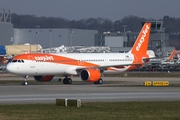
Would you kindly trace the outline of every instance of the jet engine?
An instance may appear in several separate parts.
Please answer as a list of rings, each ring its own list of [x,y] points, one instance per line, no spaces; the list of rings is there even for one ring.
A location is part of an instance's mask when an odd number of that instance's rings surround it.
[[[52,75],[47,75],[43,76],[34,76],[34,79],[39,82],[48,82],[52,80],[54,76]]]
[[[80,72],[80,76],[83,81],[94,82],[96,82],[100,79],[101,75],[100,71],[97,69],[85,69]]]

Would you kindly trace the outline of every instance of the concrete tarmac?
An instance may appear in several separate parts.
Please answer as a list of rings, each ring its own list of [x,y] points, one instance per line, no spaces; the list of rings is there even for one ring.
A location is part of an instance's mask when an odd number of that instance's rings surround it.
[[[22,86],[20,82],[20,84],[0,84],[0,104],[11,104],[42,103],[55,103],[56,98],[65,99],[81,99],[83,103],[84,102],[109,101],[108,102],[114,101],[118,102],[119,101],[172,101],[176,100],[179,101],[180,99],[180,88],[178,87],[155,87],[135,86],[138,85],[143,85],[144,81],[169,81],[170,84],[179,84],[180,82],[179,78],[139,78],[131,77],[133,78],[127,77],[103,77],[104,83],[103,85],[94,85],[93,83],[89,83],[82,81],[81,82],[79,77],[72,77],[73,81],[78,81],[80,82],[75,82],[70,85],[58,84],[59,85],[53,84],[46,85],[48,84],[40,85],[29,84],[26,86]],[[12,76],[10,77],[1,77],[0,80],[23,80],[23,78],[19,77]],[[130,87],[124,86],[121,85],[134,85]],[[33,80],[33,78],[29,77],[31,78],[28,78],[29,81]]]

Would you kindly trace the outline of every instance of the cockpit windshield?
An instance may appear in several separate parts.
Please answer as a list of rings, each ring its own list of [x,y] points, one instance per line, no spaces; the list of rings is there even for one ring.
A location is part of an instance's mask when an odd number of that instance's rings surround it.
[[[17,60],[13,60],[10,62],[14,62],[12,63],[17,62]]]
[[[13,60],[10,62],[14,63],[18,62],[19,63],[24,63],[24,60]]]

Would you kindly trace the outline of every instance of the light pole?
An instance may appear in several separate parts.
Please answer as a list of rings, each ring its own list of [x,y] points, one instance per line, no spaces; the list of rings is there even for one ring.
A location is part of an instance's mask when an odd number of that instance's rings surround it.
[[[30,50],[29,52],[31,53],[31,34],[32,30],[29,30],[29,38]]]
[[[72,48],[73,35],[73,30],[71,28],[71,43],[70,44]]]
[[[124,44],[125,42],[124,47],[127,47],[127,42],[126,33],[126,29],[127,25],[122,25],[122,26],[124,30],[124,38],[123,36],[124,40]]]
[[[37,43],[36,48],[36,53],[38,50],[38,46],[39,40],[38,36],[39,32],[36,32],[36,45]]]
[[[108,37],[110,34],[110,32],[108,30],[107,32],[103,32],[104,36],[105,34],[105,39],[107,36],[107,45],[106,42],[106,38],[105,41],[105,45],[108,47],[109,46]]]
[[[126,29],[127,25],[122,25],[122,26],[124,29],[124,35],[126,33]]]
[[[52,46],[52,30],[49,30],[50,34],[50,49]]]
[[[38,38],[39,30],[38,29],[41,27],[39,26],[35,26],[35,28],[38,30],[35,32],[36,34],[36,41],[38,45]]]

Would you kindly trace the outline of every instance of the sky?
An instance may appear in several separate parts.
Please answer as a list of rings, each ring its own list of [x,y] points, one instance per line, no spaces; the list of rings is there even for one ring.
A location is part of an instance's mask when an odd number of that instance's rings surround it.
[[[132,15],[140,17],[157,19],[161,19],[164,17],[163,16],[167,15],[171,17],[179,18],[180,16],[180,0],[0,0],[0,9],[1,7],[0,13],[2,13],[2,9],[10,9],[12,13],[15,13],[19,15],[34,15],[38,17],[44,16],[47,17],[59,17],[64,18],[70,20],[76,20],[92,18],[97,18],[99,17],[106,18],[113,21],[119,20],[126,16]]]

